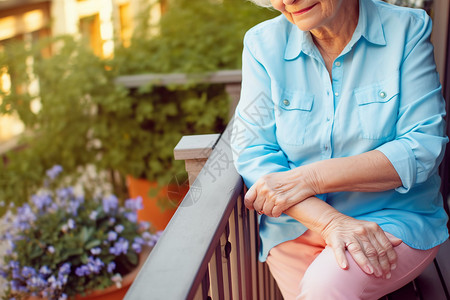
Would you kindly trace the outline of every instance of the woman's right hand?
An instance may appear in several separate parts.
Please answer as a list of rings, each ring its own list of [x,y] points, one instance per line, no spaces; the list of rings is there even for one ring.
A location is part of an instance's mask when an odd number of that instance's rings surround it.
[[[345,251],[347,250],[362,270],[368,274],[373,274],[377,277],[382,277],[388,279],[391,277],[391,270],[396,269],[397,255],[394,247],[399,245],[403,241],[393,236],[385,233],[376,223],[355,219],[339,213],[322,229],[321,234],[328,246],[332,247],[338,264],[344,269],[347,269],[349,264],[345,255]]]

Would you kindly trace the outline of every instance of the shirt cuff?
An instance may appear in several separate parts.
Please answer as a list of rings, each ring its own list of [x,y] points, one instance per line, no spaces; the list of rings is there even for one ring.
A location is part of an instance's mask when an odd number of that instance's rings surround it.
[[[408,147],[398,140],[393,140],[382,145],[376,149],[381,152],[387,157],[394,167],[400,178],[402,182],[402,186],[395,189],[398,192],[403,194],[408,192],[415,183],[416,181],[416,163],[415,156],[412,150]]]

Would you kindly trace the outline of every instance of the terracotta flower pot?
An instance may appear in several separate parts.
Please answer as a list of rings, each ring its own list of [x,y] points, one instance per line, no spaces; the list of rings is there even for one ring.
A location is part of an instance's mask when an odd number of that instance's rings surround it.
[[[145,262],[152,248],[144,247],[141,252],[139,256],[139,264],[134,270],[123,277],[121,287],[119,288],[114,285],[102,290],[93,291],[85,296],[77,295],[74,300],[122,300],[125,296],[129,288],[133,282],[137,275],[139,271]],[[45,298],[30,296],[27,300],[44,300]]]
[[[149,221],[153,227],[158,230],[164,230],[175,212],[177,208],[177,204],[184,198],[189,188],[187,185],[171,185],[165,186],[158,191],[158,195],[155,197],[149,197],[149,191],[158,187],[157,182],[151,182],[147,180],[135,178],[131,176],[126,176],[127,184],[130,198],[141,196],[143,200],[143,209],[138,212],[138,221]],[[170,201],[169,205],[173,207],[165,208],[161,208],[157,202],[158,198],[164,198],[165,197]]]

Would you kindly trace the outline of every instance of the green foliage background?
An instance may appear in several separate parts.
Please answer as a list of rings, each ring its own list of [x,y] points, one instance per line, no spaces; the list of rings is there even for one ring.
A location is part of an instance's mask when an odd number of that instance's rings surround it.
[[[71,37],[63,37],[26,46],[14,43],[6,44],[4,51],[0,53],[0,68],[7,68],[13,79],[12,93],[1,95],[0,114],[18,113],[31,135],[22,139],[23,149],[7,153],[0,164],[0,201],[21,203],[27,200],[29,195],[42,181],[44,171],[56,163],[62,165],[67,173],[76,172],[78,166],[94,164],[102,170],[118,170],[122,176],[129,174],[165,183],[184,169],[183,162],[173,162],[173,148],[183,135],[221,132],[227,124],[229,102],[223,85],[190,84],[185,86],[174,86],[164,87],[148,85],[130,91],[114,83],[116,76],[143,73],[185,73],[196,74],[226,69],[239,69],[241,64],[242,39],[245,32],[254,25],[266,19],[276,16],[276,12],[260,8],[247,1],[239,0],[223,0],[223,4],[215,0],[171,0],[168,4],[169,9],[162,18],[159,29],[152,28],[148,22],[150,7],[143,7],[138,27],[134,34],[130,47],[117,47],[114,58],[109,60],[101,59],[93,54],[86,44]],[[25,88],[35,76],[39,79],[40,95],[32,95]],[[38,114],[31,112],[30,103],[37,98],[43,104]],[[45,48],[52,48],[52,57],[43,55]],[[26,62],[31,56],[34,60],[32,71]]]

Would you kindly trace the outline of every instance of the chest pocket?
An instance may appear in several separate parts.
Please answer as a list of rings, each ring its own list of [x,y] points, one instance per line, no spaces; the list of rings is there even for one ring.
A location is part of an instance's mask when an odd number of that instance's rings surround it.
[[[314,100],[314,96],[301,91],[283,91],[275,106],[276,124],[276,134],[278,142],[285,145],[303,145],[306,131],[309,121]]]
[[[354,91],[355,98],[358,105],[359,120],[361,125],[361,130],[362,138],[376,140],[383,140],[393,138],[396,132],[396,125],[398,116],[399,98],[399,84],[398,77],[396,77],[383,82],[359,89]]]

